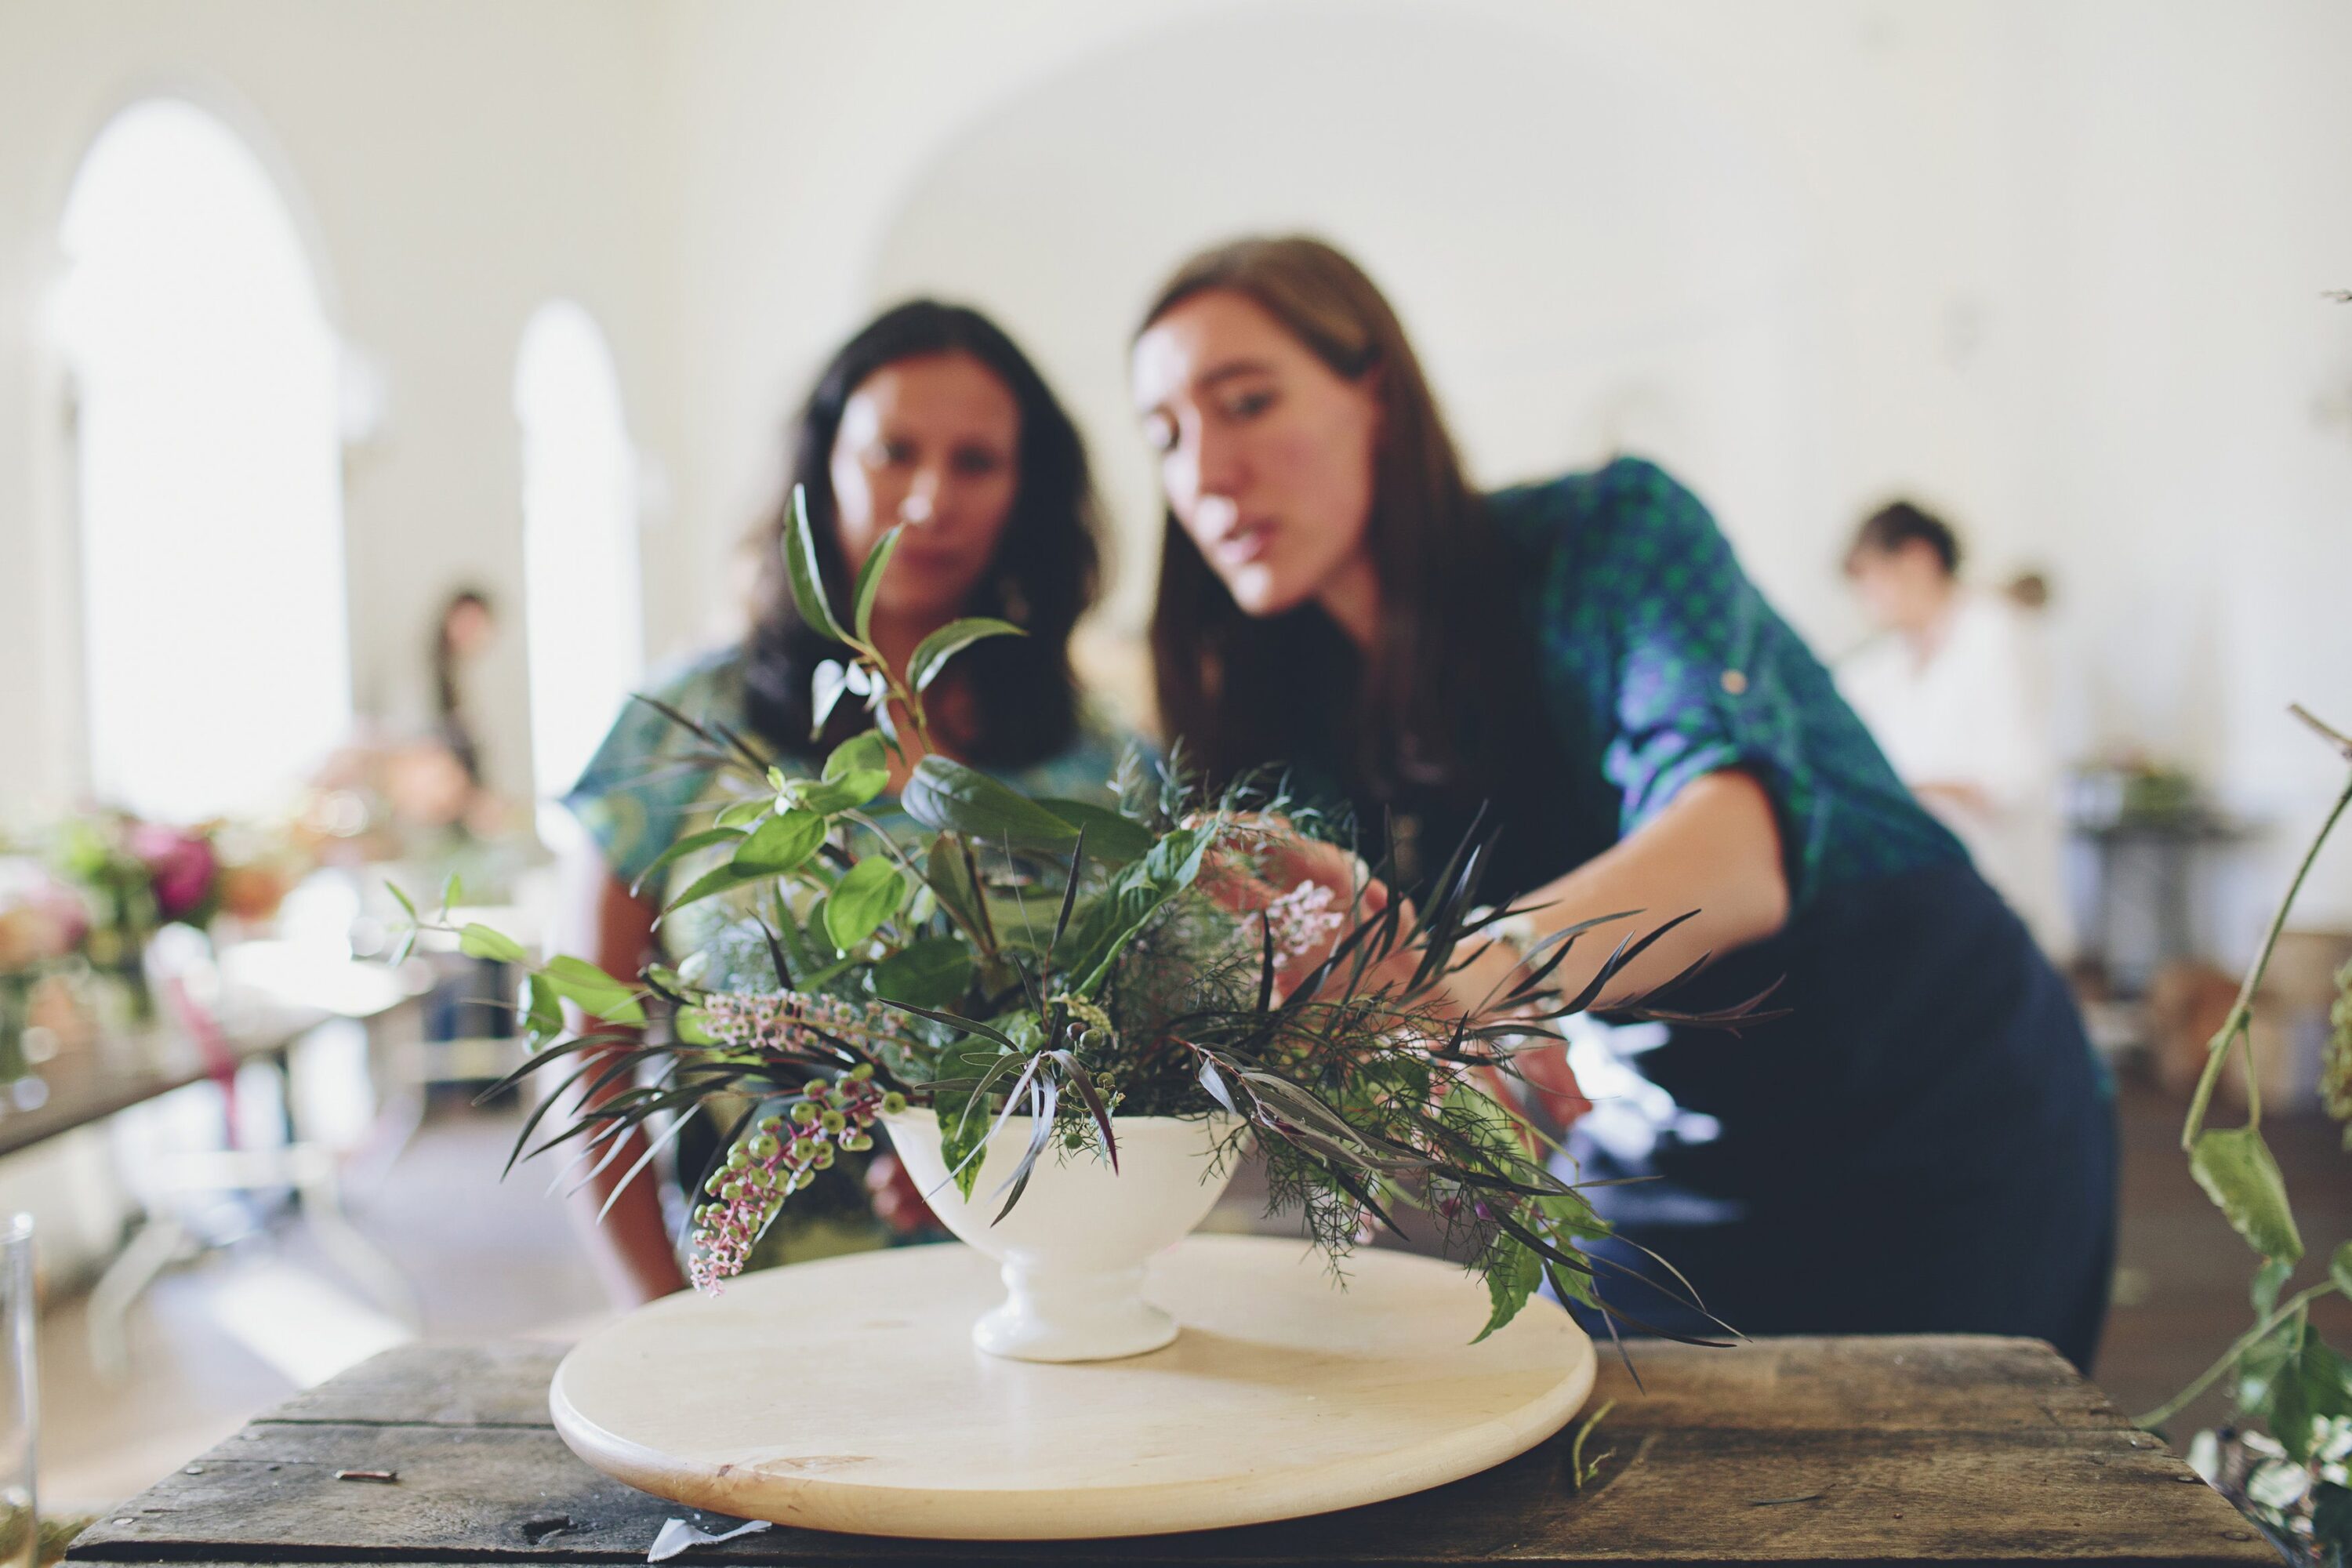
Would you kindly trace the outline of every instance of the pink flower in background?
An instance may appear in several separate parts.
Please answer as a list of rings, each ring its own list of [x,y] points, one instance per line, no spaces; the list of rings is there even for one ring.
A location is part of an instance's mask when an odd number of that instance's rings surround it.
[[[79,896],[38,868],[25,862],[0,861],[0,973],[68,956],[78,949],[88,931],[88,914]]]
[[[141,823],[131,826],[129,841],[130,851],[149,869],[159,917],[165,921],[181,920],[198,910],[207,900],[218,870],[218,861],[206,837],[163,825]]]

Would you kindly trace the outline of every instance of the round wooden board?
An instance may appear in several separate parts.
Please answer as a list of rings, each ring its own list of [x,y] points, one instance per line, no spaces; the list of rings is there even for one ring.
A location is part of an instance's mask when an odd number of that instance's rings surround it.
[[[562,1363],[550,1393],[555,1427],[583,1460],[629,1485],[703,1510],[830,1531],[941,1539],[1088,1539],[1222,1527],[1307,1515],[1400,1496],[1471,1475],[1519,1454],[1561,1429],[1590,1394],[1596,1364],[1591,1343],[1557,1304],[1536,1299],[1500,1333],[1471,1345],[1486,1312],[1486,1291],[1457,1266],[1398,1252],[1363,1249],[1349,1260],[1347,1287],[1335,1287],[1320,1255],[1292,1240],[1196,1236],[1155,1260],[1147,1294],[1185,1325],[1168,1348],[1117,1362],[1049,1365],[992,1358],[970,1342],[971,1320],[1003,1295],[994,1265],[961,1244],[908,1248],[773,1269],[732,1281],[719,1298],[676,1295],[646,1306],[581,1342]]]

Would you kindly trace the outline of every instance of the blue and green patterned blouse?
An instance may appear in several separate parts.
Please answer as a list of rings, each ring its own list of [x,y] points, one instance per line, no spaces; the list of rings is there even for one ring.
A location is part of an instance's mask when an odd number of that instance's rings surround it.
[[[1750,770],[1765,784],[1780,812],[1792,906],[1801,911],[1828,889],[1966,857],[1957,840],[1921,808],[1895,775],[1818,659],[1747,577],[1709,513],[1693,495],[1654,464],[1622,458],[1600,469],[1501,491],[1489,498],[1490,513],[1513,562],[1520,610],[1538,652],[1538,680],[1570,766],[1601,780],[1616,811],[1607,841],[1628,835],[1658,815],[1691,780],[1727,768]]]

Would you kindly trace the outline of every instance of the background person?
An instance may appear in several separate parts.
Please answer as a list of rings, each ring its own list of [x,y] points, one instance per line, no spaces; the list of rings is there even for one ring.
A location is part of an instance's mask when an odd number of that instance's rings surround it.
[[[2052,740],[2048,676],[2040,647],[2012,596],[1979,592],[1959,582],[1961,546],[1949,525],[1910,501],[1897,500],[1861,523],[1843,566],[1878,635],[1837,666],[1838,688],[1866,723],[1898,775],[1969,849],[1979,870],[2026,922],[2046,952],[2062,961],[2072,955],[2072,926],[2063,884],[2063,833],[2058,806],[2059,772]]]

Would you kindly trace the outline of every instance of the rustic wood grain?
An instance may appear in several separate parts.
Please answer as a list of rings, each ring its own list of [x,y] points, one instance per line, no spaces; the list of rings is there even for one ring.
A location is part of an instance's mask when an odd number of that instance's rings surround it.
[[[1275,1526],[1094,1543],[908,1542],[777,1529],[681,1558],[739,1564],[1118,1563],[1133,1568],[1350,1562],[1382,1565],[1927,1562],[2270,1564],[2276,1560],[2228,1505],[2035,1342],[1957,1339],[1763,1341],[1728,1352],[1650,1345],[1634,1352],[1648,1394],[1635,1394],[1622,1368],[1605,1376],[1601,1396],[1622,1400],[1588,1445],[1612,1456],[1585,1492],[1570,1487],[1565,1436],[1486,1474],[1412,1498]],[[607,1480],[574,1459],[548,1426],[544,1391],[560,1352],[549,1346],[398,1350],[289,1403],[94,1527],[70,1554],[79,1563],[332,1563],[640,1562],[662,1521],[688,1511]],[[393,1485],[334,1480],[336,1469],[393,1469]]]

